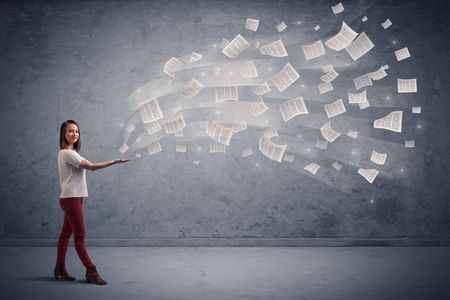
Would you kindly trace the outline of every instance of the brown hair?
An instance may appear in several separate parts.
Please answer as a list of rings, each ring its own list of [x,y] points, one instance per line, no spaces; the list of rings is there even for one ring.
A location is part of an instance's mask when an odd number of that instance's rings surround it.
[[[68,120],[64,122],[63,122],[61,126],[60,133],[60,142],[59,140],[60,149],[67,149],[67,142],[65,137],[66,129],[67,128],[69,124],[74,124],[78,127],[79,135],[77,142],[74,143],[73,148],[75,150],[78,152],[79,151],[81,147],[81,143],[80,138],[81,138],[81,134],[79,126],[77,122],[73,120]]]

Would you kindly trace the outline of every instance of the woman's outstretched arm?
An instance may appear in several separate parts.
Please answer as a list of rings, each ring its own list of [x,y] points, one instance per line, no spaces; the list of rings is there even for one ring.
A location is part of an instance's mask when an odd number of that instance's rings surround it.
[[[111,166],[115,164],[124,163],[130,161],[130,159],[115,159],[110,161],[94,163],[90,162],[89,160],[83,159],[80,164],[79,167],[85,169],[93,171]]]

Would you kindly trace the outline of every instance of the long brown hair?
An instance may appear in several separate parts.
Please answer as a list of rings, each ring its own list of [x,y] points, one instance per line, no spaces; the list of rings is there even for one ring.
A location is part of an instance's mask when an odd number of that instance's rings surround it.
[[[68,120],[64,122],[63,122],[61,126],[60,133],[60,142],[59,140],[60,149],[67,149],[67,142],[65,137],[66,129],[67,128],[69,124],[75,124],[78,128],[79,136],[77,142],[74,143],[73,148],[75,150],[78,152],[79,151],[81,147],[81,143],[80,138],[81,140],[81,135],[80,128],[77,122],[73,120]]]

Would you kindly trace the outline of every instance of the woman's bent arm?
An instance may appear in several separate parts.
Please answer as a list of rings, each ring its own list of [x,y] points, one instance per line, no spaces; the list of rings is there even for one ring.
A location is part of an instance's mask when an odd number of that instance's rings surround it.
[[[111,166],[115,164],[128,162],[130,160],[128,159],[117,159],[109,161],[103,162],[93,163],[88,160],[83,159],[80,164],[79,167],[85,169],[93,171]]]

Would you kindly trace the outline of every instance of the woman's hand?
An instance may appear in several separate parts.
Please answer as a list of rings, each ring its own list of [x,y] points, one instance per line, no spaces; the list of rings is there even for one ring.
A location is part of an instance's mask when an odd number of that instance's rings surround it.
[[[118,164],[127,162],[131,160],[132,159],[115,159],[114,162],[114,164]]]

